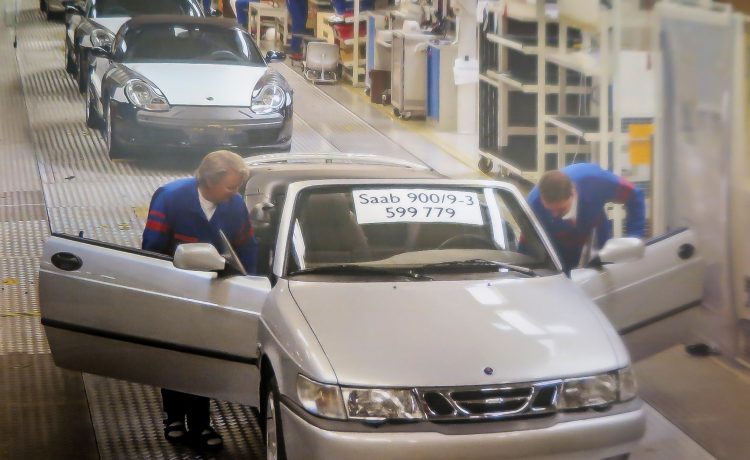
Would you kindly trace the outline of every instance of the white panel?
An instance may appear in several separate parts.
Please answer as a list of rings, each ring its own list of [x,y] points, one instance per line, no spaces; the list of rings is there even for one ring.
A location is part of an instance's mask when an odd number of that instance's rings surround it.
[[[599,0],[558,0],[560,17],[564,17],[589,24],[595,25],[600,22],[600,13]]]

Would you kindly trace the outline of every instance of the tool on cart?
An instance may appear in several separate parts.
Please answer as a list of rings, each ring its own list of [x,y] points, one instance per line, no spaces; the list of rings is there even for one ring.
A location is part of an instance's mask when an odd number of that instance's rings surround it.
[[[335,83],[338,78],[339,46],[335,44],[328,43],[324,41],[311,41],[307,43],[304,62],[303,63],[303,76],[314,84],[319,83]]]

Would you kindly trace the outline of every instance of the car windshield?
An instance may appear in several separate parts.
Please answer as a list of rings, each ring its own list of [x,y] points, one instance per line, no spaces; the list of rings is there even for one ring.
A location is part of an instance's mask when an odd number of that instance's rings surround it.
[[[192,16],[202,16],[196,8],[194,3],[189,0],[97,0],[92,6],[92,17],[97,18],[144,15],[167,14],[187,15]]]
[[[410,275],[423,275],[422,279],[438,274],[501,273],[530,276],[557,273],[557,268],[536,230],[514,194],[507,190],[491,187],[476,187],[387,185],[316,186],[303,190],[296,201],[287,257],[287,275],[315,274],[365,276],[374,274],[374,269]]]
[[[119,42],[116,58],[119,62],[157,62],[161,63],[222,64],[258,66],[265,65],[263,58],[248,34],[240,29],[221,27],[205,24],[150,24],[128,30],[123,40]]]

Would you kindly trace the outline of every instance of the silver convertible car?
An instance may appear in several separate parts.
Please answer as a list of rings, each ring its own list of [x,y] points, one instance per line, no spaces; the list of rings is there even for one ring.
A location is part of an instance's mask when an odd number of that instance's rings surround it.
[[[263,255],[254,274],[245,275],[230,249],[197,243],[179,245],[174,258],[57,233],[46,242],[40,268],[42,322],[58,366],[258,406],[269,459],[607,459],[625,458],[644,434],[645,417],[628,353],[617,333],[700,299],[702,260],[696,249],[687,258],[681,248],[693,244],[690,230],[648,243],[626,238],[610,240],[591,266],[566,277],[546,235],[513,185],[490,180],[449,180],[419,166],[375,157],[287,155],[252,158],[253,171],[245,193]]]
[[[91,74],[86,108],[87,124],[92,127],[102,127],[111,159],[166,150],[197,150],[206,152],[224,147],[245,153],[261,151],[286,151],[290,150],[292,133],[293,92],[283,76],[269,67],[250,35],[233,20],[167,15],[135,17],[121,26],[110,49],[95,46],[91,52],[97,57]],[[284,54],[270,51],[265,55],[268,60],[283,59]]]

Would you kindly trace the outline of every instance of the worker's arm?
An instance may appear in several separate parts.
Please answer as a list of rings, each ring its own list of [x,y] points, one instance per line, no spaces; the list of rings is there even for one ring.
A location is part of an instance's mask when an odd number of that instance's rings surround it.
[[[152,198],[142,240],[142,249],[163,254],[169,254],[172,242],[172,229],[168,217],[169,216],[166,195],[162,189],[158,189]]]
[[[242,199],[238,199],[238,205],[234,206],[236,217],[239,221],[238,229],[235,234],[230,237],[230,241],[245,269],[248,274],[256,274],[257,266],[258,243],[254,235],[254,230],[251,224],[249,214]]]
[[[604,192],[608,202],[611,202],[625,205],[626,211],[626,227],[625,232],[626,236],[638,237],[641,238],[645,237],[645,201],[644,196],[641,190],[625,178],[616,175],[608,171],[602,171],[600,178],[601,185],[604,189]]]

